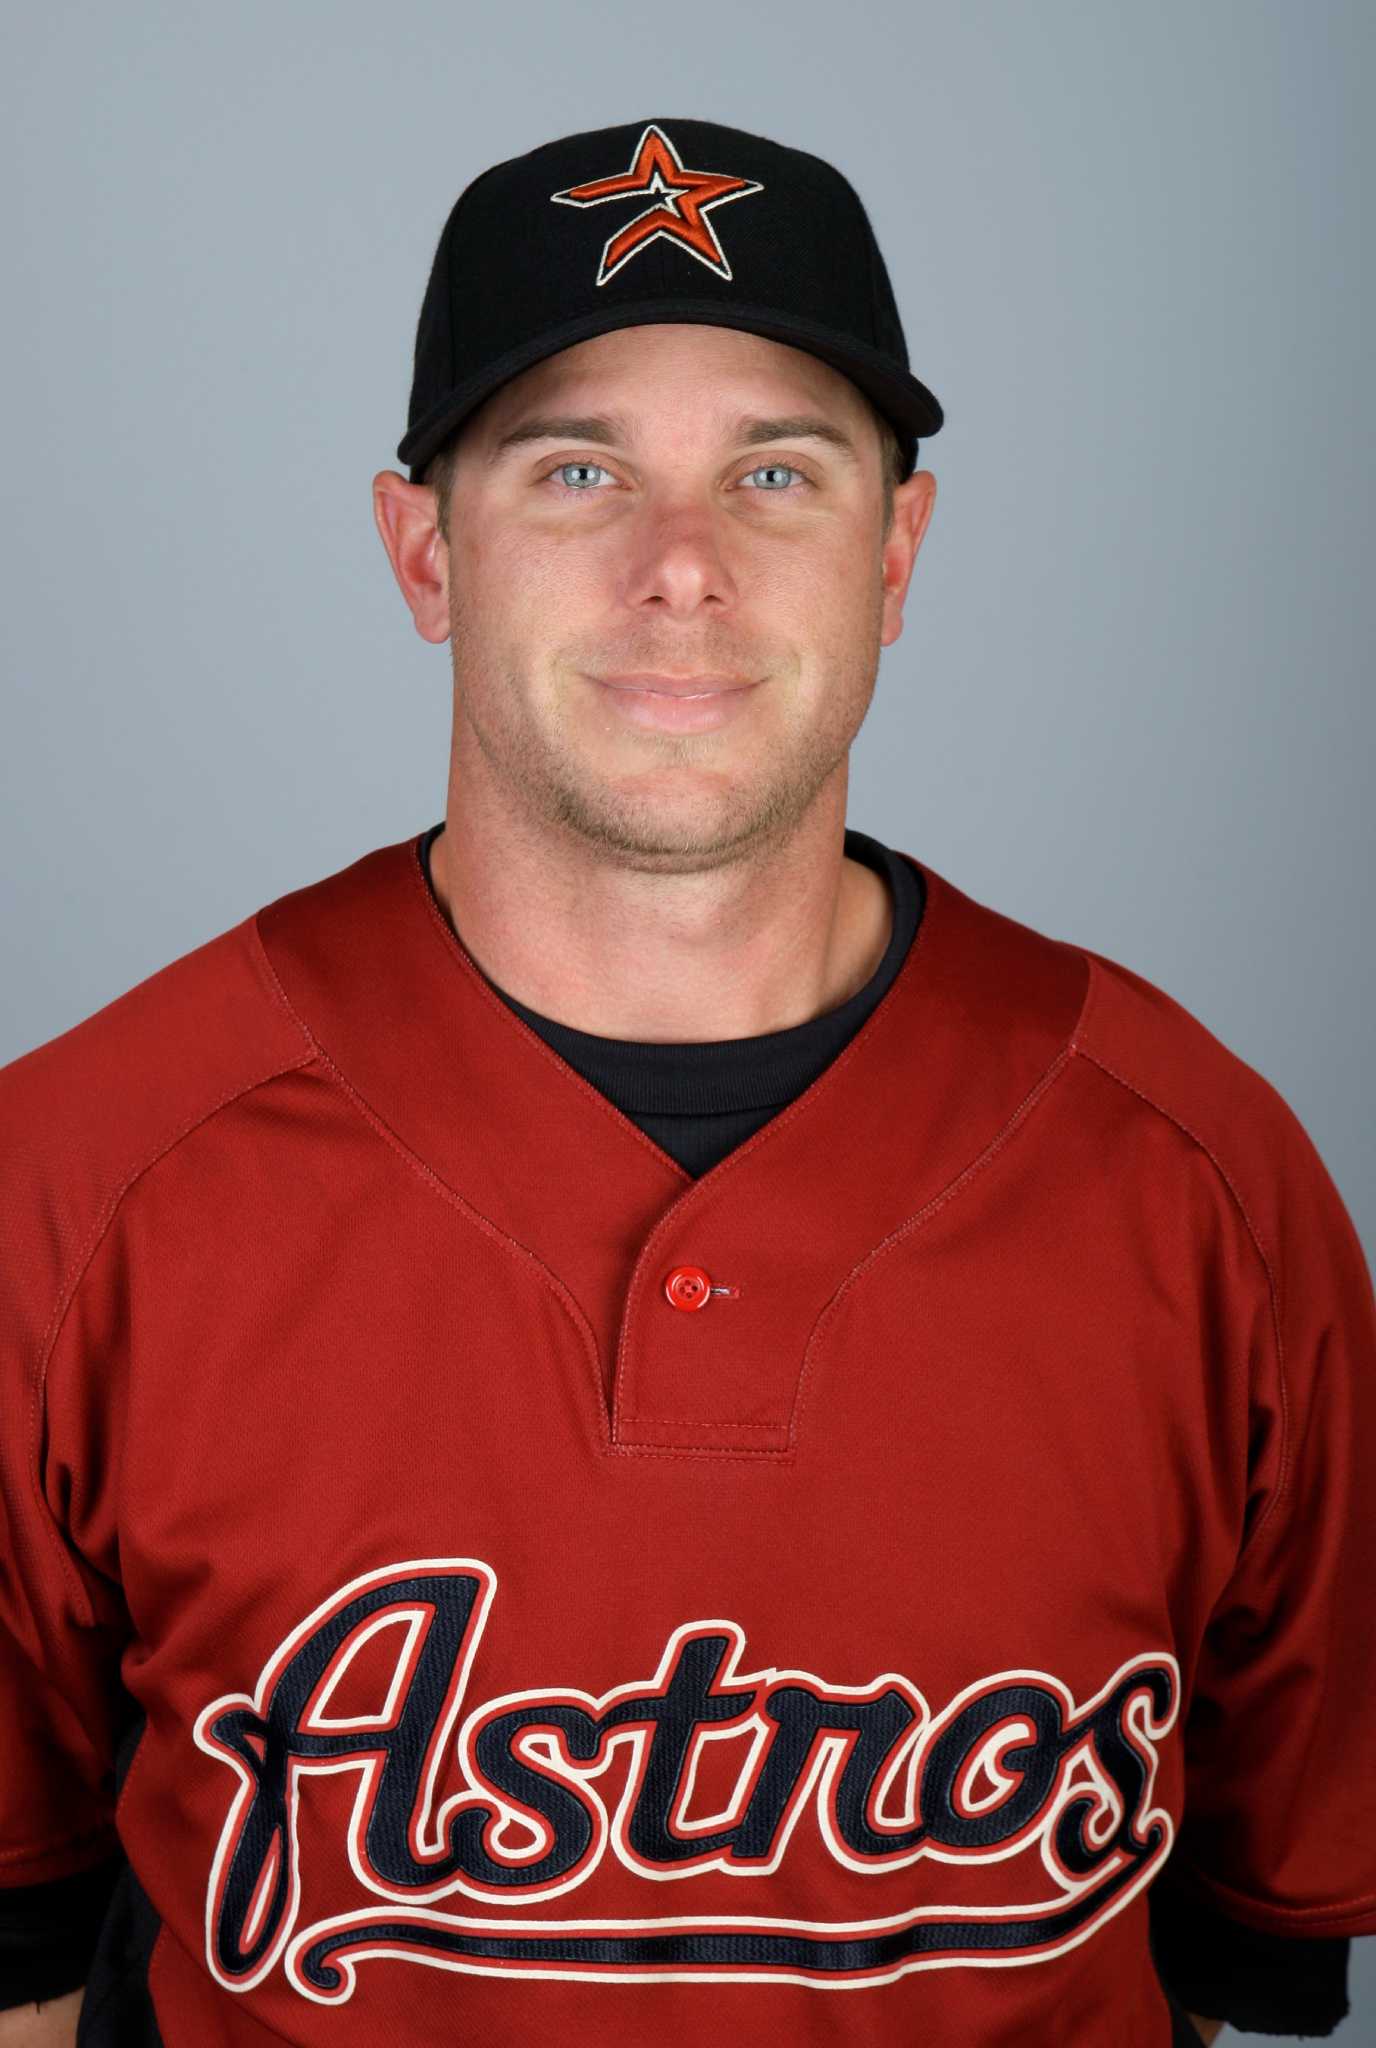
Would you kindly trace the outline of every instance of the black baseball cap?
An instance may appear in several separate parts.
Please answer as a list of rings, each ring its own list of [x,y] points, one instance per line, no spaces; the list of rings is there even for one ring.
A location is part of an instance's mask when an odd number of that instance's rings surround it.
[[[602,332],[643,323],[704,323],[751,331],[810,352],[850,378],[892,424],[903,449],[905,478],[916,465],[917,440],[939,430],[944,412],[931,391],[912,374],[891,283],[864,206],[848,179],[822,158],[733,127],[696,119],[665,117],[570,134],[491,167],[467,185],[444,222],[419,317],[407,430],[396,451],[414,481],[455,428],[497,387],[544,358]]]

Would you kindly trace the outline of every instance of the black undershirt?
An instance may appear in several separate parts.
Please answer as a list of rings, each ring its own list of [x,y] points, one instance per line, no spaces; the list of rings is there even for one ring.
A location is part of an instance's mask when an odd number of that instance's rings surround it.
[[[506,1004],[557,1053],[694,1177],[710,1169],[804,1091],[842,1051],[892,985],[917,931],[925,903],[925,886],[919,868],[866,833],[846,828],[843,853],[886,878],[893,924],[884,956],[866,984],[838,1007],[796,1026],[755,1036],[707,1042],[648,1042],[617,1040],[587,1033],[537,1013],[484,977]],[[428,852],[444,826],[442,822],[426,830],[419,843],[420,861],[434,896]]]

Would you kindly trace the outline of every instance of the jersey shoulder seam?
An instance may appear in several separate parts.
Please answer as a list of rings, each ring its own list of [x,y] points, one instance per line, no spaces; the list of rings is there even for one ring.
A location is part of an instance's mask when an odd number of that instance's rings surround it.
[[[285,1010],[306,1042],[305,1049],[294,1057],[274,1060],[263,1070],[237,1082],[220,1097],[189,1117],[165,1139],[159,1139],[147,1154],[138,1154],[134,1163],[118,1181],[98,1214],[84,1246],[76,1255],[59,1288],[55,1309],[40,1349],[40,1364],[45,1365],[68,1309],[95,1254],[130,1189],[195,1130],[248,1093],[270,1081],[315,1061],[319,1050],[283,998],[268,965],[257,935],[256,920],[250,920],[254,966],[269,996]]]
[[[43,1510],[42,1525],[49,1529],[65,1579],[89,1625],[95,1621],[86,1592],[54,1530],[52,1513],[40,1484],[38,1451],[46,1395],[47,1369],[67,1318],[98,1251],[131,1189],[192,1133],[246,1095],[276,1079],[317,1062],[320,1052],[283,1000],[273,978],[263,976],[264,959],[255,920],[248,920],[254,945],[254,966],[270,997],[284,1006],[307,1041],[304,1049],[294,1057],[276,1060],[265,1070],[238,1082],[217,1100],[195,1113],[144,1157],[141,1153],[107,1196],[82,1247],[76,1253],[59,1287],[50,1319],[38,1349],[29,1401],[29,1422],[26,1464],[28,1479]]]
[[[1132,1094],[1190,1139],[1206,1156],[1224,1184],[1240,1216],[1266,1276],[1271,1323],[1277,1354],[1282,1430],[1279,1476],[1275,1492],[1239,1553],[1237,1563],[1247,1556],[1284,1503],[1288,1507],[1290,1467],[1290,1408],[1278,1292],[1273,1265],[1237,1183],[1214,1149],[1184,1118],[1086,1044],[1082,1036],[1094,1005],[1094,997],[1107,969],[1096,955],[1080,949],[1088,961],[1092,985],[1071,1043],[1071,1051],[1089,1061],[1117,1085]]]

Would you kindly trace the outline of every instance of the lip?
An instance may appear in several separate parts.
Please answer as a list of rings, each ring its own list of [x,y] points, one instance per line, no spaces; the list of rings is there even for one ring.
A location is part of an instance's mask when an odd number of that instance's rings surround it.
[[[612,688],[682,698],[703,697],[727,693],[752,687],[752,680],[714,674],[704,674],[682,677],[653,673],[644,673],[593,678]]]
[[[761,679],[747,682],[710,676],[674,677],[647,675],[590,679],[603,694],[602,701],[622,723],[634,728],[668,734],[708,733],[730,725],[751,701]]]

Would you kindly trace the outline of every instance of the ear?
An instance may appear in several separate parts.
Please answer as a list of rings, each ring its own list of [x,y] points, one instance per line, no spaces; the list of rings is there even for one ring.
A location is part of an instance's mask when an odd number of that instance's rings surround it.
[[[397,472],[385,470],[375,475],[372,486],[374,517],[395,576],[421,638],[437,645],[449,638],[448,549],[437,523],[437,498],[433,486],[410,483]]]
[[[936,477],[931,471],[920,470],[895,489],[893,521],[882,551],[883,605],[880,645],[890,645],[901,635],[903,608],[917,553],[931,518],[936,496]]]

